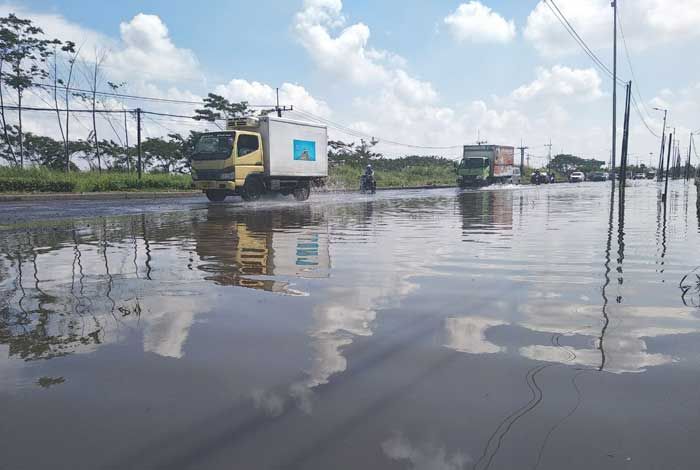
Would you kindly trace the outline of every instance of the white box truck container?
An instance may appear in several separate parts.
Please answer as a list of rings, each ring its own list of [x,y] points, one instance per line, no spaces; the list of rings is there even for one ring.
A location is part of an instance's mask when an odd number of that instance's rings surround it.
[[[248,200],[255,200],[267,192],[279,192],[283,194],[293,194],[297,200],[307,200],[312,186],[320,184],[328,175],[327,140],[327,130],[325,126],[268,115],[269,116],[241,118],[229,120],[226,131],[205,133],[200,136],[192,157],[192,172],[195,187],[204,191],[211,201],[223,201],[227,195],[237,194]]]

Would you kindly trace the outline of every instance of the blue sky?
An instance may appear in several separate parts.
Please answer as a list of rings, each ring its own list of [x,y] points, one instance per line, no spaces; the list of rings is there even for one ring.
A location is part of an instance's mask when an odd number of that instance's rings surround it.
[[[283,100],[318,116],[384,140],[428,146],[446,146],[473,142],[478,132],[494,143],[516,145],[522,137],[539,157],[545,153],[541,146],[551,138],[555,149],[606,159],[610,136],[611,80],[593,66],[541,1],[420,1],[262,0],[255,2],[212,0],[205,2],[177,1],[141,1],[99,2],[80,0],[26,0],[4,5],[1,10],[31,17],[52,35],[69,36],[91,51],[96,46],[109,48],[105,79],[126,80],[130,92],[169,97],[200,97],[211,91],[252,102],[268,98],[270,89],[283,86]],[[619,0],[620,14],[637,79],[640,113],[655,134],[661,131],[661,119],[652,106],[670,107],[672,120],[682,134],[700,128],[700,120],[694,112],[700,101],[700,71],[697,61],[687,62],[699,37],[700,0],[679,0],[670,4],[661,0]],[[557,4],[584,39],[606,64],[611,64],[611,10],[608,0],[557,0]],[[648,160],[658,141],[635,114],[632,120],[632,152]],[[379,143],[388,156],[417,152],[414,149]],[[621,42],[619,73],[625,80],[631,75]],[[357,135],[345,135],[334,129],[335,137],[357,141]],[[420,153],[454,154],[453,150],[425,150]]]

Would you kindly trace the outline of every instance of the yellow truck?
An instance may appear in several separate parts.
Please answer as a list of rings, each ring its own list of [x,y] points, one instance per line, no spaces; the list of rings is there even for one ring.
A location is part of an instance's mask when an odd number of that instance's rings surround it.
[[[269,116],[239,118],[229,120],[225,131],[203,133],[198,140],[192,156],[192,175],[195,188],[202,190],[210,201],[220,202],[230,195],[239,195],[246,201],[256,200],[266,193],[292,194],[299,202],[308,199],[312,187],[323,183],[328,173],[327,144],[327,128],[321,125],[268,115]]]

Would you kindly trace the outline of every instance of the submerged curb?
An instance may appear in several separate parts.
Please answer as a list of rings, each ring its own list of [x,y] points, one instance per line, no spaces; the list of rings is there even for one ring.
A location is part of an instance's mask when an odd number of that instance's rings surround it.
[[[199,191],[157,191],[155,192],[106,192],[84,193],[45,193],[23,194],[0,194],[0,203],[5,202],[22,202],[67,200],[90,201],[130,199],[151,199],[170,198],[191,197],[203,194]]]
[[[7,202],[60,201],[74,200],[79,201],[92,201],[109,200],[132,199],[151,199],[174,198],[203,196],[202,191],[157,191],[155,192],[106,192],[84,193],[43,193],[21,194],[0,194],[0,203]],[[376,191],[399,190],[445,189],[457,187],[450,185],[432,185],[428,186],[392,187],[378,187]],[[357,190],[343,189],[329,189],[318,192],[343,192],[350,193],[357,192]]]

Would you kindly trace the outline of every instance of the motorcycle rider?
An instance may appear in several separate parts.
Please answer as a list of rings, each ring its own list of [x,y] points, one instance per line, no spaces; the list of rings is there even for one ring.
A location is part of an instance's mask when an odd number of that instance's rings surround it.
[[[365,169],[365,171],[363,175],[362,176],[362,180],[365,181],[371,191],[374,192],[376,188],[376,182],[374,178],[374,171],[371,164],[368,164]]]

